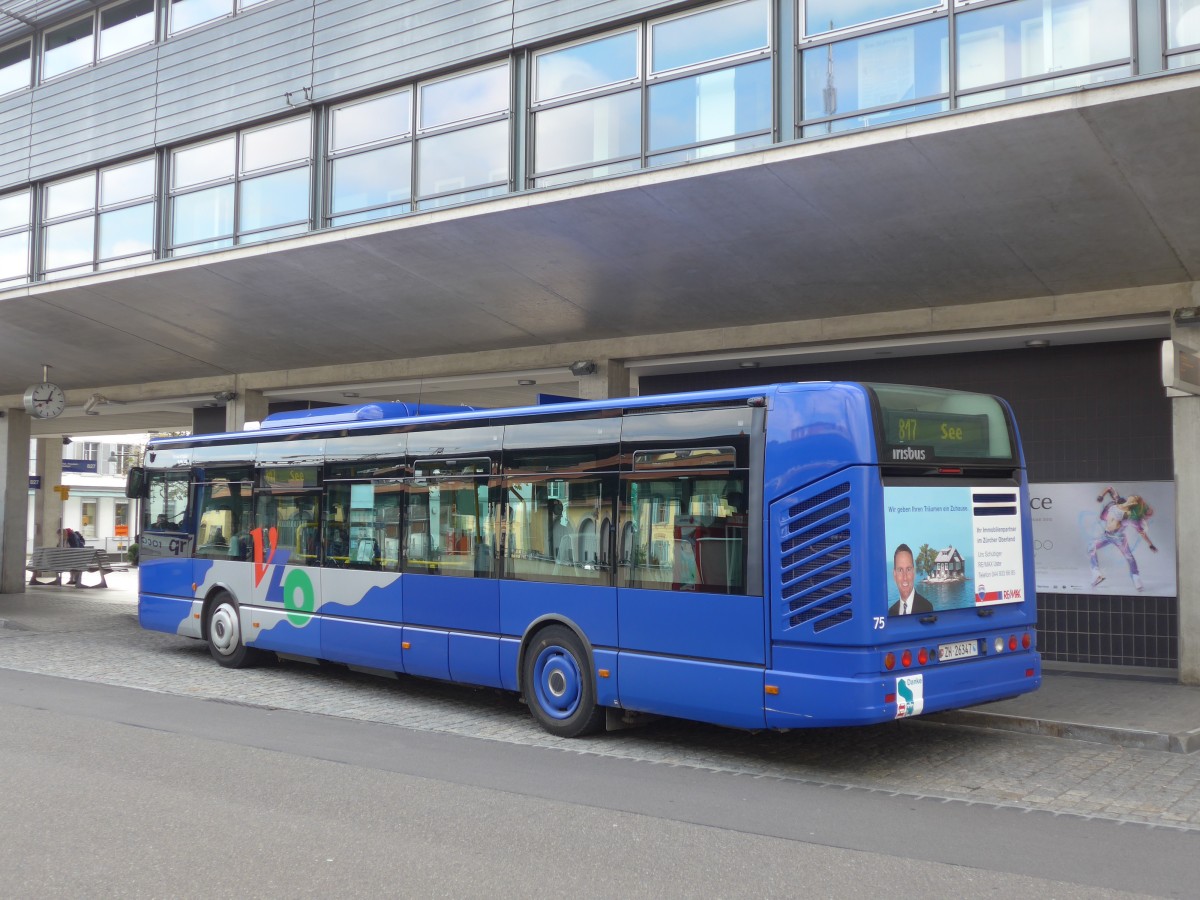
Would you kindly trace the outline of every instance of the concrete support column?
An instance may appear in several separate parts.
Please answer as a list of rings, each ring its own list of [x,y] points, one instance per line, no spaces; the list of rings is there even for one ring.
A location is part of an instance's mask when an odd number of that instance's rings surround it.
[[[1174,397],[1171,402],[1173,426],[1173,450],[1175,463],[1177,572],[1179,613],[1179,665],[1180,681],[1185,684],[1200,685],[1200,559],[1196,553],[1200,548],[1200,467],[1197,463],[1197,450],[1200,446],[1200,396]]]
[[[579,376],[579,399],[596,400],[628,396],[630,392],[630,373],[621,360],[601,360],[596,362],[594,373]]]
[[[63,442],[59,436],[37,439],[36,472],[40,479],[40,488],[35,495],[35,523],[34,536],[35,546],[55,546],[58,542],[63,506],[61,495],[52,488],[62,483]]]
[[[268,413],[268,400],[260,391],[242,390],[226,405],[226,431],[241,431],[247,421],[252,422],[261,421]]]
[[[24,410],[7,408],[0,419],[0,593],[23,593],[25,588],[25,553],[28,516],[28,490],[30,421]]]

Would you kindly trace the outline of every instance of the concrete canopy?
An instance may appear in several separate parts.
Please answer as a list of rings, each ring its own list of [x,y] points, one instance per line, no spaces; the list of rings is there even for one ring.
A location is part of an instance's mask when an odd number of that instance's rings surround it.
[[[55,380],[69,390],[496,350],[864,314],[888,313],[1195,281],[1200,269],[1200,72],[1154,77],[765,150],[758,153],[527,194],[271,243],[0,293],[0,394],[18,397],[49,362]]]

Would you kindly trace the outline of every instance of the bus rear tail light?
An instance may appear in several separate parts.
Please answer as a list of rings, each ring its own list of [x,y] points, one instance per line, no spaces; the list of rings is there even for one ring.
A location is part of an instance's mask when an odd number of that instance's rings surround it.
[[[1021,643],[1023,648],[1027,650],[1030,649],[1032,641],[1031,636],[1028,632],[1023,634]]]
[[[917,659],[919,665],[927,665],[929,658],[929,654],[926,648],[923,647],[919,649]]]
[[[1018,642],[1016,636],[1012,635],[1009,639],[1008,644],[1008,649],[1015,652],[1018,646]]]
[[[1000,636],[996,636],[993,642],[993,646],[994,652],[998,654],[1004,651],[1004,639]]]
[[[901,661],[902,667],[907,668],[911,666],[912,662],[912,655],[911,650],[906,649],[902,652]]]
[[[884,666],[886,670],[890,670],[894,669],[896,660],[895,659],[895,654],[889,651],[884,658]]]

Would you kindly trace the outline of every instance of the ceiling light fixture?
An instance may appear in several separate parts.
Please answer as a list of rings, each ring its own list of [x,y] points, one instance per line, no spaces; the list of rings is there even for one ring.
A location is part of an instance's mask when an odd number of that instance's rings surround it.
[[[1025,347],[1033,349],[1041,349],[1050,346],[1050,341],[1046,339],[1037,338],[1035,339],[1030,339],[1025,341]]]
[[[576,377],[580,377],[592,374],[596,372],[596,362],[589,360],[580,360],[572,363],[569,367],[570,372]]]
[[[535,379],[518,379],[517,384],[521,386],[531,386],[537,383]]]

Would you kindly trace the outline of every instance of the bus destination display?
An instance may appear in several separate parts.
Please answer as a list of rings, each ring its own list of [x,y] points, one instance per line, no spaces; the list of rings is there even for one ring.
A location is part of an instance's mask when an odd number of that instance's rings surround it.
[[[989,424],[987,416],[913,410],[899,410],[885,409],[883,413],[885,457],[891,461],[920,462],[939,457],[974,457],[990,455]]]

